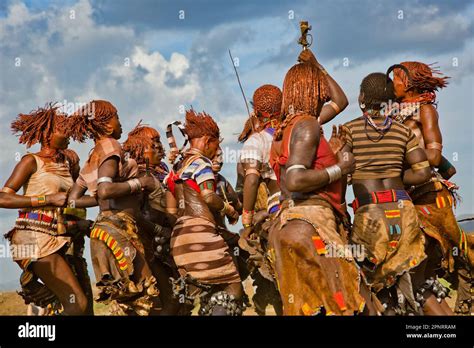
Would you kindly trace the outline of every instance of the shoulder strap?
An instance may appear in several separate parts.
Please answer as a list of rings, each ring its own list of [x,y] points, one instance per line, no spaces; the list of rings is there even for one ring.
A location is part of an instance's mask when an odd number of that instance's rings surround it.
[[[41,157],[33,153],[29,152],[26,153],[26,154],[22,156],[22,158],[28,156],[26,155],[31,155],[35,159],[36,165],[36,172],[37,172],[44,166],[44,162],[41,158]]]

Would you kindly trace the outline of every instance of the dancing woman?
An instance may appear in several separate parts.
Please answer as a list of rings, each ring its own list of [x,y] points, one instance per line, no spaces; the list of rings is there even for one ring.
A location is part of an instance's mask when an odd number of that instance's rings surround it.
[[[124,150],[138,165],[138,177],[151,176],[155,181],[155,190],[147,195],[142,195],[140,204],[142,213],[146,222],[138,232],[145,249],[145,255],[148,263],[157,281],[160,292],[160,299],[163,307],[160,315],[177,315],[182,307],[173,295],[169,278],[179,276],[170,252],[170,237],[176,218],[167,208],[167,200],[171,194],[162,183],[168,172],[168,167],[163,161],[165,153],[161,140],[160,133],[154,128],[144,125],[140,122],[129,134],[123,145]]]
[[[88,307],[87,299],[81,286],[65,257],[65,252],[71,240],[67,222],[63,215],[62,207],[66,205],[67,195],[73,184],[71,173],[71,165],[65,152],[69,142],[69,138],[66,115],[60,113],[56,105],[51,104],[27,114],[20,114],[12,124],[12,130],[20,136],[20,143],[29,147],[37,143],[41,145],[40,152],[25,154],[16,166],[0,193],[0,208],[20,209],[15,226],[6,236],[11,244],[14,260],[23,270],[20,280],[22,288],[21,294],[27,303],[31,302],[41,307],[49,307],[53,310],[58,309],[55,302],[59,301],[65,315],[81,315],[86,314]],[[23,186],[23,194],[16,193]]]
[[[319,64],[310,50],[304,50],[300,57],[303,62],[295,65],[287,72],[283,86],[282,123],[275,133],[271,151],[271,163],[279,181],[284,201],[276,223],[270,231],[270,251],[277,277],[285,315],[353,315],[363,311],[367,302],[371,306],[370,295],[363,285],[359,270],[351,254],[345,252],[347,242],[343,221],[345,214],[343,202],[345,182],[345,175],[353,170],[353,159],[349,156],[345,157],[336,149],[332,149],[320,131],[319,117],[324,103],[332,99],[346,100],[344,93],[336,83]],[[365,299],[359,294],[365,289]]]
[[[68,205],[78,208],[99,205],[100,212],[95,221],[90,234],[92,261],[99,291],[97,301],[106,303],[113,301],[113,313],[121,315],[146,315],[157,312],[158,292],[155,287],[156,281],[145,259],[143,245],[138,236],[139,221],[141,217],[139,198],[143,190],[150,192],[155,189],[155,181],[149,176],[137,178],[138,170],[136,161],[126,158],[118,140],[122,132],[117,110],[109,101],[95,100],[77,110],[71,118],[70,127],[74,139],[81,142],[88,138],[93,139],[95,144],[80,173],[79,177],[71,190]],[[89,190],[89,195],[84,194]]]
[[[206,290],[209,296],[201,297],[200,315],[241,315],[244,309],[242,301],[243,291],[240,277],[227,245],[222,237],[218,232],[213,212],[218,212],[234,221],[238,219],[238,213],[229,203],[220,198],[216,192],[216,184],[214,174],[212,170],[212,160],[215,156],[219,147],[220,139],[220,131],[213,118],[205,113],[197,113],[193,110],[188,110],[186,114],[185,133],[190,143],[190,148],[182,154],[181,160],[175,165],[166,182],[168,187],[176,199],[179,217],[173,230],[171,242],[171,253],[182,277],[183,281]],[[188,298],[192,294],[184,293]]]
[[[405,62],[389,67],[389,72],[393,70],[394,91],[401,107],[392,115],[394,119],[410,128],[416,136],[427,157],[431,171],[431,176],[424,182],[417,185],[406,186],[417,210],[419,219],[424,227],[424,231],[427,237],[427,249],[428,259],[424,264],[426,276],[417,283],[418,296],[421,302],[430,301],[435,297],[443,304],[447,314],[449,309],[443,298],[447,290],[437,281],[437,274],[454,278],[454,283],[459,283],[456,312],[462,314],[469,314],[472,306],[471,289],[473,285],[474,269],[474,247],[470,247],[465,233],[458,225],[453,210],[455,206],[458,187],[447,180],[457,171],[442,154],[443,147],[441,130],[439,124],[436,99],[436,92],[440,89],[446,87],[448,77],[442,75],[437,69],[421,62]],[[428,311],[427,314],[436,314]]]
[[[363,115],[347,123],[343,127],[346,143],[344,149],[353,153],[356,161],[356,167],[352,177],[352,183],[355,199],[352,205],[355,213],[351,237],[352,241],[364,247],[365,253],[362,265],[367,281],[386,309],[384,315],[404,315],[411,313],[420,314],[420,306],[413,291],[414,283],[412,274],[419,273],[419,267],[426,257],[424,244],[425,239],[421,229],[415,208],[408,193],[404,190],[405,185],[416,185],[426,181],[430,174],[429,165],[425,153],[418,145],[417,138],[409,128],[392,120],[387,114],[389,103],[394,98],[392,81],[382,73],[371,73],[363,79],[360,88],[359,103]],[[435,300],[430,306],[441,308]],[[405,171],[405,164],[409,167]]]

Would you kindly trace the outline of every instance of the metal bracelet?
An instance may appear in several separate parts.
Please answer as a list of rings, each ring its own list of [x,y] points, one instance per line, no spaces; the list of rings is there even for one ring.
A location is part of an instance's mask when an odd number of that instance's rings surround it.
[[[98,184],[106,182],[109,183],[113,183],[113,179],[110,177],[101,177],[97,179],[97,185],[100,185]]]
[[[287,173],[292,170],[299,169],[307,169],[306,166],[300,164],[296,164],[291,166],[286,169],[286,173]]]
[[[335,181],[340,179],[342,177],[342,173],[341,169],[338,165],[335,165],[325,168],[329,176],[329,184]]]
[[[140,182],[139,179],[135,178],[127,181],[131,189],[131,193],[139,192],[140,191],[142,187]]]

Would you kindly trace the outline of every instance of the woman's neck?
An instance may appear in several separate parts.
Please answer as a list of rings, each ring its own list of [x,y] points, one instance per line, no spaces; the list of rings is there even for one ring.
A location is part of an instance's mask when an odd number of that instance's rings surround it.
[[[405,97],[404,95],[403,100],[411,100],[416,98],[420,96],[422,94],[418,92],[413,90],[409,90],[411,91],[406,92]]]
[[[58,163],[64,160],[63,156],[60,151],[59,149],[55,149],[50,147],[46,145],[42,145],[40,151],[36,154],[42,158],[46,158]]]
[[[53,156],[58,152],[57,149],[52,148],[46,145],[42,145],[40,151],[37,153],[47,157]]]
[[[102,135],[97,138],[94,138],[94,143],[96,143],[102,140],[110,138],[114,138],[110,135]]]

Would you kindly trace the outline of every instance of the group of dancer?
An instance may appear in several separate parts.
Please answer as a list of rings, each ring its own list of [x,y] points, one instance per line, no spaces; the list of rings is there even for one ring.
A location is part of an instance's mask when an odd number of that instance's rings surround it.
[[[214,119],[207,113],[187,109],[184,122],[177,121],[167,126],[166,137],[170,147],[167,166],[164,161],[166,152],[159,131],[141,122],[129,132],[126,141],[120,144],[122,129],[117,109],[107,100],[94,100],[68,116],[53,102],[28,114],[19,114],[11,128],[28,147],[40,143],[40,151],[22,156],[0,193],[0,208],[20,209],[14,228],[5,235],[11,244],[13,259],[22,268],[20,295],[28,302],[47,309],[50,314],[93,315],[93,301],[110,304],[112,315],[190,315],[199,302],[199,315],[241,315],[250,304],[242,283],[250,276],[254,289],[252,300],[256,313],[264,316],[271,305],[277,315],[453,315],[445,299],[450,291],[439,281],[444,277],[458,292],[455,313],[470,315],[474,257],[473,240],[458,226],[454,213],[457,186],[448,181],[456,170],[442,154],[443,147],[436,106],[436,92],[447,85],[447,77],[429,65],[417,61],[392,65],[385,73],[371,73],[361,81],[359,100],[361,116],[334,129],[327,140],[321,126],[331,121],[349,105],[345,93],[308,48],[303,50],[284,78],[282,89],[266,83],[253,94],[253,110],[238,140],[244,144],[237,165],[237,181],[235,189],[220,172],[223,165],[220,130]],[[81,143],[90,138],[95,143],[81,169],[77,154],[68,148],[70,138]],[[94,296],[83,250],[88,236],[97,291]],[[100,212],[94,221],[87,219],[87,208],[98,206]],[[345,203],[347,185],[351,185],[356,199],[350,204]],[[172,127],[177,126],[186,143],[179,148]],[[230,231],[227,224],[236,225],[240,217],[243,228],[238,234]],[[353,220],[348,212],[348,205],[353,209]]]

